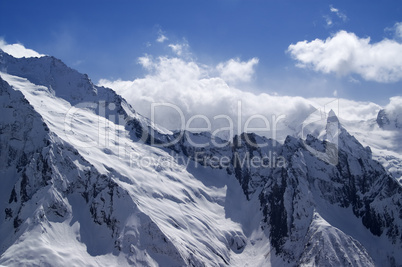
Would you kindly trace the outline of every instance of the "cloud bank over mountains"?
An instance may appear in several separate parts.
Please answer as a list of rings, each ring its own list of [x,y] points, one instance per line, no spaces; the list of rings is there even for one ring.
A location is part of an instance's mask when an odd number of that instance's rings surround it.
[[[145,77],[129,80],[111,80],[103,79],[99,81],[99,85],[109,87],[115,90],[125,98],[140,113],[152,119],[157,123],[171,130],[176,130],[184,127],[194,129],[217,131],[225,127],[231,127],[235,130],[234,135],[252,128],[259,134],[274,138],[280,139],[285,136],[280,136],[282,130],[289,134],[289,128],[301,127],[300,123],[310,116],[315,113],[328,113],[332,108],[339,115],[352,120],[359,120],[374,119],[381,107],[375,103],[333,98],[324,98],[308,99],[301,97],[273,95],[266,93],[259,93],[242,90],[243,86],[252,81],[255,74],[255,69],[258,65],[259,59],[253,58],[243,61],[238,58],[234,58],[214,65],[206,65],[199,62],[192,57],[180,57],[176,53],[172,56],[163,56],[155,57],[148,55],[140,57],[138,61],[147,72]],[[271,135],[276,128],[276,136]]]
[[[263,127],[267,124],[265,118],[272,124],[272,115],[290,114],[295,117],[313,110],[308,100],[298,97],[276,97],[264,93],[257,94],[240,90],[234,85],[228,85],[237,82],[245,82],[250,80],[254,73],[254,66],[259,62],[255,57],[247,61],[240,61],[240,59],[231,59],[216,66],[207,66],[192,60],[186,60],[181,58],[162,56],[155,59],[148,56],[140,58],[140,62],[150,73],[144,77],[129,81],[117,80],[113,81],[107,80],[98,81],[100,85],[112,88],[128,100],[137,111],[146,116],[155,120],[155,122],[173,130],[182,127],[180,119],[181,111],[187,123],[191,117],[199,117],[192,121],[190,127],[195,128],[208,127],[206,120],[212,123],[211,127],[212,131],[224,126],[229,126],[228,117],[232,122],[237,130],[239,121],[243,121],[242,125],[252,118],[246,125],[257,127]],[[151,108],[154,103],[158,105],[155,109]]]

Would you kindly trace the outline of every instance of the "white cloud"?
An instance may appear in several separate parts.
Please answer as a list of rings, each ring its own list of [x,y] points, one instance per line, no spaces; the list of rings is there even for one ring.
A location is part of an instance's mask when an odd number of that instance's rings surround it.
[[[152,58],[146,54],[145,56],[138,58],[138,63],[143,66],[142,67],[146,69],[151,70],[153,66]]]
[[[351,83],[358,84],[362,83],[360,81],[352,77],[349,77],[349,80],[347,80]]]
[[[169,44],[169,46],[175,54],[176,53],[179,57],[182,53],[183,46],[180,44]]]
[[[393,40],[385,39],[376,43],[370,43],[370,38],[358,38],[355,34],[344,31],[340,31],[334,35],[325,40],[317,39],[309,42],[305,40],[289,46],[288,51],[294,59],[298,61],[297,67],[308,68],[325,73],[335,73],[338,75],[348,75],[354,73],[360,75],[363,79],[368,80],[387,83],[392,82],[396,82],[402,80],[402,44]]]
[[[395,96],[390,98],[390,102],[386,105],[385,109],[389,111],[397,111],[394,113],[402,114],[402,96]]]
[[[156,41],[160,43],[162,43],[167,40],[169,39],[164,35],[161,33],[159,33],[159,35]]]
[[[29,57],[39,57],[46,56],[41,54],[40,54],[35,51],[34,50],[25,48],[22,44],[8,44],[3,40],[5,39],[0,38],[0,49],[16,58]]]
[[[338,9],[333,7],[334,6],[330,6],[330,11],[335,13],[338,12],[340,11]]]
[[[399,128],[402,128],[402,96],[396,96],[390,98],[390,102],[385,107],[385,109],[388,119],[390,119],[394,125],[395,122],[396,124]]]
[[[330,6],[330,10],[331,12],[336,14],[338,17],[339,18],[343,21],[345,22],[347,20],[347,16],[343,13],[337,8],[336,8],[331,5]]]
[[[332,26],[333,25],[333,21],[332,21],[331,17],[327,16],[324,16],[324,17],[326,21],[327,26]]]
[[[259,60],[258,58],[253,58],[246,62],[240,61],[237,57],[236,59],[231,59],[226,62],[218,64],[216,68],[220,74],[223,79],[228,82],[238,82],[236,81],[246,82],[250,81],[254,73],[254,67],[258,64]]]
[[[170,39],[166,36],[164,31],[158,26],[156,27],[160,28],[158,30],[158,36],[156,40],[156,42],[163,43],[168,40]]]
[[[188,51],[189,47],[189,46],[185,41],[184,43],[170,44],[168,45],[177,56],[182,56],[189,53]]]
[[[346,22],[348,18],[347,17],[344,13],[342,13],[339,9],[334,7],[331,4],[329,7],[330,13],[323,16],[324,20],[325,18],[326,25],[327,27],[331,27],[339,23],[340,22]]]
[[[385,30],[386,32],[390,32],[393,36],[394,39],[398,41],[402,41],[402,22],[396,22],[393,27],[386,28]]]
[[[397,22],[399,23],[396,23],[394,27],[395,27],[395,36],[400,39],[402,39],[402,22]]]
[[[342,118],[341,122],[349,121],[350,122],[363,121],[372,120],[376,119],[378,113],[381,108],[382,107],[372,102],[362,101],[355,101],[346,99],[326,98],[312,98],[308,100],[313,102],[318,107],[331,106],[325,110],[328,112],[329,108],[332,108],[339,117]],[[328,105],[329,102],[333,105]]]
[[[313,110],[310,101],[299,97],[273,96],[266,94],[255,94],[230,87],[222,77],[213,77],[214,68],[202,65],[190,60],[186,60],[179,58],[160,57],[154,60],[148,56],[145,66],[152,65],[152,72],[145,77],[131,81],[125,81],[119,80],[115,81],[103,80],[98,81],[100,85],[112,88],[121,95],[140,113],[147,117],[152,118],[152,112],[151,108],[153,103],[171,103],[177,106],[183,113],[187,122],[190,117],[197,115],[206,116],[212,124],[211,129],[213,131],[228,126],[228,120],[214,117],[220,115],[232,117],[234,125],[234,134],[237,134],[239,115],[242,132],[247,120],[255,114],[261,114],[273,123],[272,115],[278,116],[286,114],[288,121],[302,121],[303,117]],[[155,111],[154,122],[172,130],[180,128],[181,123],[178,111],[170,107],[158,107]],[[206,122],[201,119],[193,121],[190,127],[204,127]],[[263,127],[262,121],[257,118],[250,122],[250,127]],[[282,119],[278,124],[279,128],[286,127]],[[241,101],[241,114],[238,114],[238,105]],[[248,62],[255,62],[255,59]]]

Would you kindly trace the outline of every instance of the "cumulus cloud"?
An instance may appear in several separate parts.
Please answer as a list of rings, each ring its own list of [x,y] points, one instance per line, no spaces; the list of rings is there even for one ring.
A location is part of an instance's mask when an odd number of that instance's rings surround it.
[[[241,60],[237,58],[235,59],[231,59],[223,63],[218,64],[216,68],[220,74],[223,79],[228,82],[238,82],[236,81],[246,82],[250,81],[254,73],[254,67],[258,64],[259,60],[258,58],[253,58],[246,62],[239,61]]]
[[[402,114],[402,96],[395,96],[390,98],[390,102],[386,105],[385,109],[390,112],[398,114]]]
[[[217,133],[218,136],[229,137],[243,131],[248,127],[266,128],[266,121],[270,123],[269,127],[278,120],[278,128],[285,127],[285,122],[300,121],[305,116],[314,110],[309,100],[298,97],[282,97],[265,94],[255,94],[230,87],[222,77],[211,77],[211,71],[212,67],[199,64],[193,61],[179,58],[161,57],[154,59],[148,56],[146,66],[151,64],[153,69],[146,77],[129,81],[115,80],[117,81],[99,80],[100,85],[112,88],[120,94],[140,113],[147,117],[154,119],[156,123],[172,130],[182,128],[180,113],[185,116],[185,124],[190,121],[189,127],[194,128],[204,127],[208,125],[205,118],[211,123],[211,131],[213,132],[233,124],[233,132]],[[272,132],[260,133],[259,134],[269,136]],[[287,118],[280,118],[283,114]],[[255,62],[255,60],[248,61]]]
[[[35,51],[34,50],[25,48],[22,44],[8,44],[3,40],[5,39],[0,38],[0,49],[16,58],[29,57],[39,57],[46,56],[41,54],[40,54]]]
[[[288,47],[288,51],[294,59],[298,61],[297,67],[308,68],[325,73],[335,73],[338,75],[348,75],[354,73],[360,75],[363,79],[368,80],[386,83],[395,82],[402,80],[402,45],[394,40],[385,39],[376,43],[370,43],[370,38],[360,38],[353,33],[344,31],[340,31],[334,35],[325,40],[317,39],[310,41],[302,41],[292,44]]]

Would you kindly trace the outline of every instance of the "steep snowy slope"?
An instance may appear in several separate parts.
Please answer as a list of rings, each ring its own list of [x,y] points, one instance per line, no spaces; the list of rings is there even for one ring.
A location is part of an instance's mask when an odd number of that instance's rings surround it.
[[[375,118],[365,121],[342,121],[347,129],[352,134],[365,146],[370,146],[373,154],[373,158],[380,162],[384,167],[390,173],[402,184],[402,129],[395,127],[381,127],[379,123]],[[381,116],[382,111],[379,111],[379,116]]]
[[[15,189],[9,188],[10,202],[4,207],[8,213],[6,223],[24,238],[24,233],[32,231],[23,227],[24,223],[31,227],[31,220],[35,220],[45,234],[32,248],[31,239],[37,240],[30,233],[26,239],[20,239],[4,252],[0,262],[7,264],[27,260],[22,257],[15,257],[15,251],[31,251],[31,255],[37,255],[41,252],[31,248],[45,250],[60,242],[59,238],[73,239],[74,247],[81,248],[81,254],[86,250],[89,255],[94,256],[90,262],[103,265],[102,261],[95,260],[103,255],[124,255],[126,262],[142,262],[146,265],[162,264],[183,265],[189,262],[197,266],[208,262],[212,265],[223,264],[230,261],[230,255],[244,246],[245,238],[239,225],[226,218],[224,208],[226,187],[207,187],[175,162],[167,152],[130,140],[130,133],[120,126],[107,122],[106,126],[96,122],[100,118],[90,110],[82,110],[74,118],[73,134],[64,132],[64,119],[71,107],[69,103],[53,96],[46,87],[33,85],[25,79],[5,74],[1,74],[15,89],[20,90],[39,113],[50,130],[53,139],[49,138],[50,145],[53,149],[43,156],[47,161],[46,170],[36,169],[25,175],[24,169],[9,179],[13,182],[21,180],[14,185]],[[108,146],[94,145],[85,147],[79,142],[75,149],[70,146],[75,145],[75,141],[97,135],[108,142]],[[52,186],[51,194],[60,198],[56,204],[36,202],[36,198],[48,201],[51,196],[43,195],[41,186],[48,186],[40,179],[47,179]],[[25,198],[23,189],[26,183],[35,185]],[[38,258],[32,260],[37,264],[48,261],[56,265],[51,258],[46,260]],[[18,116],[9,118],[22,125]],[[115,257],[108,257],[104,264],[108,265]],[[70,260],[66,257],[60,256],[59,262]],[[36,217],[34,209],[42,210]],[[140,155],[143,160],[135,159],[136,155]],[[54,210],[55,215],[49,215],[49,211]],[[38,150],[43,150],[47,147],[39,146]],[[66,237],[62,235],[59,231],[65,231]],[[10,169],[18,167],[11,164]],[[37,244],[40,240],[45,244]],[[47,253],[55,253],[53,249]],[[45,247],[46,242],[51,244]],[[31,155],[25,157],[30,159]]]
[[[65,204],[87,207],[79,211],[77,216],[85,221],[81,227],[77,226],[75,231],[95,228],[93,234],[77,235],[87,248],[87,252],[93,256],[116,254],[121,250],[126,256],[128,262],[143,262],[147,264],[166,263],[168,259],[174,265],[185,265],[187,261],[199,266],[203,262],[213,265],[229,262],[232,248],[236,251],[244,246],[245,239],[239,225],[225,218],[224,208],[226,187],[205,186],[174,161],[168,153],[131,140],[138,134],[129,122],[122,126],[114,123],[109,119],[118,117],[120,111],[115,108],[106,115],[107,119],[98,116],[98,112],[91,106],[76,110],[65,100],[55,97],[59,91],[69,93],[69,88],[54,86],[55,91],[45,87],[34,85],[25,79],[3,73],[1,76],[13,85],[14,89],[21,90],[34,108],[41,116],[55,138],[55,143],[64,147],[75,146],[77,150],[69,163],[69,154],[61,156],[59,161],[48,165],[58,170],[51,172],[62,180],[79,180],[93,191],[98,187],[95,182],[99,179],[88,180],[88,174],[80,173],[81,169],[92,168],[95,177],[100,177],[101,183],[105,183],[105,194],[86,192],[78,193],[76,188],[57,188],[64,196],[68,192],[82,196],[73,198]],[[12,256],[17,247],[8,249],[0,261],[7,263],[25,259]],[[31,216],[20,218],[19,209],[10,207],[14,203],[9,203],[5,208],[14,210],[12,217],[6,219],[23,222]],[[113,99],[98,97],[99,103],[112,103],[118,107],[120,99],[111,93]],[[75,222],[73,209],[67,209],[62,220],[65,226],[70,216]],[[138,215],[137,206],[146,211],[146,215]],[[9,179],[13,181],[23,174],[19,172]],[[17,233],[25,231],[14,225]],[[7,117],[11,121],[20,119],[18,117]],[[127,112],[135,113],[126,105]],[[59,74],[68,80],[68,74]],[[74,170],[64,170],[66,165]],[[70,95],[64,95],[64,99],[69,99]],[[96,235],[97,230],[105,234]],[[110,113],[117,110],[114,117]],[[22,247],[25,242],[18,242]],[[68,68],[61,65],[62,70]],[[79,162],[80,157],[85,163]],[[113,193],[114,188],[119,191]]]
[[[0,215],[0,264],[9,266],[34,265],[113,266],[117,265],[158,266],[364,266],[401,265],[402,233],[402,187],[372,157],[370,149],[363,146],[341,126],[337,118],[331,112],[322,134],[323,141],[310,135],[305,140],[288,136],[283,144],[251,133],[236,136],[231,142],[212,138],[210,133],[170,132],[159,127],[137,113],[119,96],[110,89],[94,86],[87,77],[67,67],[60,61],[51,57],[16,59],[0,51],[0,72],[1,113],[6,115],[0,117],[1,143],[1,184],[0,209],[5,211]]]

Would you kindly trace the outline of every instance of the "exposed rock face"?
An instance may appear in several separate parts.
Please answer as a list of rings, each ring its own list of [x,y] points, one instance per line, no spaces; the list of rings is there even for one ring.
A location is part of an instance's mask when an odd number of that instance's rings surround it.
[[[385,109],[381,109],[378,114],[376,119],[377,123],[380,127],[380,128],[393,130],[394,129],[398,130],[402,129],[402,114],[396,113],[394,110],[388,111]]]
[[[382,110],[380,110],[377,116],[377,119],[376,120],[378,125],[382,128],[386,127],[386,126],[390,125],[390,121],[387,116],[386,112],[383,108]]]

